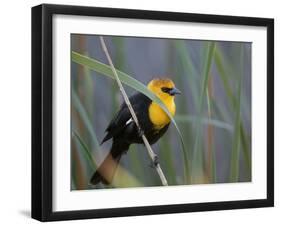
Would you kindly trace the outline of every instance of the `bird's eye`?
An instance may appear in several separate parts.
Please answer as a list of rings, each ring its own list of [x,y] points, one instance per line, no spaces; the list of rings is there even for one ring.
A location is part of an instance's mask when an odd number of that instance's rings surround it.
[[[168,92],[172,89],[167,87],[162,87],[161,90],[166,93],[170,93]]]

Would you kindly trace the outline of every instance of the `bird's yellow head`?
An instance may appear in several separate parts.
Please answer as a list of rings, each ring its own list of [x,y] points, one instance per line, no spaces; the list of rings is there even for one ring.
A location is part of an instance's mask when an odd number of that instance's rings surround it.
[[[157,96],[163,101],[171,99],[172,100],[173,100],[175,95],[181,93],[175,86],[175,85],[172,80],[168,79],[153,79],[148,83],[147,88]]]
[[[166,106],[172,116],[175,116],[176,106],[174,102],[174,96],[181,93],[175,86],[175,85],[172,80],[168,79],[152,79],[147,86],[148,89],[152,92],[159,98],[162,100],[162,101]],[[152,102],[150,106],[149,107],[149,117],[151,121],[156,129],[160,129],[162,128],[170,122],[170,118],[169,117],[160,106],[156,103]]]

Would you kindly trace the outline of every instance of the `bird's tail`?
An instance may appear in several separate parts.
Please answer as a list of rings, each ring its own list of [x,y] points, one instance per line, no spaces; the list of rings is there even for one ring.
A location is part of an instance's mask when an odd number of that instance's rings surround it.
[[[114,141],[110,152],[101,164],[91,178],[90,183],[93,185],[95,185],[101,182],[101,183],[106,184],[106,185],[111,184],[120,160],[123,153],[128,150],[129,146],[128,144],[117,144]]]
[[[121,155],[118,156],[114,158],[111,154],[110,152],[93,175],[90,181],[90,183],[94,185],[100,183],[98,182],[103,182],[101,183],[109,185],[112,181],[117,168],[121,157]]]

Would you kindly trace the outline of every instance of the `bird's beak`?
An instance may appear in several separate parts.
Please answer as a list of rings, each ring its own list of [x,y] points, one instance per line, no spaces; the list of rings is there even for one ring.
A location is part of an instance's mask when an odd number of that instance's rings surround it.
[[[169,94],[173,96],[178,94],[182,94],[180,93],[182,92],[175,87],[169,91]]]

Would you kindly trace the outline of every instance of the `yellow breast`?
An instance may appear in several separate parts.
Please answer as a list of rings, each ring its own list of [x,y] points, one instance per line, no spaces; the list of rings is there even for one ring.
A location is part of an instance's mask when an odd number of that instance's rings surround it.
[[[149,107],[149,117],[151,121],[154,125],[156,129],[160,129],[162,128],[170,122],[170,118],[169,117],[166,113],[157,103],[153,102],[152,102]],[[169,100],[163,101],[163,102],[173,117],[175,114],[176,108],[173,97],[171,100]]]

